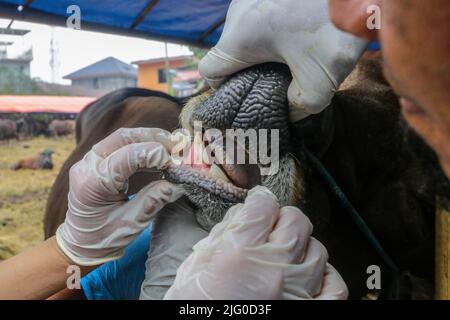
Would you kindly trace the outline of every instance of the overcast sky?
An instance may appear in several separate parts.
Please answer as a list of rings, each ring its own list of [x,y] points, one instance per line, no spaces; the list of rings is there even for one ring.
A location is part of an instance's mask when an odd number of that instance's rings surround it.
[[[107,34],[62,28],[15,21],[12,28],[27,29],[32,31],[23,37],[13,37],[0,35],[0,41],[10,41],[14,39],[15,43],[10,49],[11,54],[17,54],[32,46],[34,59],[31,64],[31,76],[41,78],[42,80],[50,82],[52,77],[50,65],[50,46],[52,29],[57,50],[58,70],[58,78],[57,82],[66,84],[71,82],[62,79],[63,76],[104,58],[111,56],[128,63],[133,61],[161,57],[165,56],[164,43],[160,42],[128,37],[118,36]],[[171,44],[168,46],[169,56],[189,54],[189,49],[185,46]],[[7,27],[9,20],[0,19],[0,27]]]

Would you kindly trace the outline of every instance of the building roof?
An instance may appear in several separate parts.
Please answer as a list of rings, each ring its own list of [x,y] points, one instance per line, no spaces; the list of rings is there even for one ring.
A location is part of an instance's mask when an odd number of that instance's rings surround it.
[[[182,82],[197,81],[202,79],[202,78],[197,68],[193,70],[178,70],[176,71],[176,75],[174,79],[174,82]]]
[[[96,99],[91,97],[78,97],[56,96],[0,96],[0,112],[7,113],[35,113],[39,112],[52,113],[79,113],[90,103]]]
[[[167,61],[165,57],[160,57],[158,58],[154,58],[145,60],[141,60],[133,62],[131,63],[134,64],[138,65],[145,64],[154,64],[163,62]],[[168,60],[171,61],[181,61],[190,59],[194,56],[192,55],[182,55],[178,56],[168,57]]]
[[[109,57],[102,60],[81,69],[65,76],[62,78],[73,80],[94,78],[116,76],[121,76],[133,78],[137,78],[137,71],[135,67],[131,65],[121,61],[113,57]]]
[[[73,85],[66,85],[54,83],[50,83],[39,81],[35,84],[44,92],[48,92],[54,95],[65,96],[88,97],[100,97],[108,93],[108,90],[94,89],[81,86]]]
[[[21,36],[25,35],[31,31],[29,30],[20,29],[10,28],[0,28],[0,34],[2,35],[6,35]]]

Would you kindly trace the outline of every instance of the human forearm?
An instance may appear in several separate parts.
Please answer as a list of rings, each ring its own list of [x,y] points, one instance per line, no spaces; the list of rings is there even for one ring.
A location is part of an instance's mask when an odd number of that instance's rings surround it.
[[[68,266],[73,264],[60,250],[57,245],[56,239],[53,237],[34,247],[27,250],[12,258],[0,263],[0,299],[44,299],[65,288],[67,279],[71,274],[67,273]],[[89,271],[85,268],[80,270],[83,273]]]

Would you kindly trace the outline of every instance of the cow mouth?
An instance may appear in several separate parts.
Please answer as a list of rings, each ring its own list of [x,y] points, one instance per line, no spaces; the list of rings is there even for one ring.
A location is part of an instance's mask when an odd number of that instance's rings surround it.
[[[222,149],[229,149],[239,150],[244,157],[244,161],[238,161],[232,156],[224,161],[211,162],[205,161],[192,164],[171,165],[164,173],[166,179],[175,183],[184,184],[188,197],[205,211],[215,211],[219,213],[219,209],[205,207],[213,204],[217,206],[224,205],[230,205],[244,200],[249,189],[256,185],[261,184],[261,173],[266,161],[261,161],[259,153],[254,152],[265,142],[258,139],[263,132],[267,132],[266,149],[271,154],[283,156],[289,143],[288,110],[287,92],[291,79],[289,68],[284,65],[271,63],[255,66],[244,70],[232,76],[215,91],[210,91],[191,99],[183,109],[180,119],[183,128],[188,130],[195,143],[188,153],[188,158],[198,154],[198,148],[202,150],[215,142],[202,139],[208,135],[208,128],[221,132],[226,140],[226,147],[222,145]],[[233,148],[228,145],[228,134],[235,137],[241,132],[250,131],[258,136],[256,141],[250,138],[241,146],[237,146],[242,139],[233,140]],[[278,137],[277,144],[271,149],[272,137]],[[206,131],[196,132],[196,123],[200,125]],[[199,133],[201,139],[196,138]],[[225,155],[229,150],[224,150]]]
[[[179,165],[170,165],[164,172],[165,178],[171,182],[198,187],[208,192],[226,200],[234,202],[242,202],[245,198],[249,189],[255,186],[261,182],[259,166],[255,164],[235,164],[220,160],[214,157],[214,151],[211,151],[211,145],[206,138],[197,136],[193,138],[193,143],[189,149],[188,154],[183,157],[183,162]]]

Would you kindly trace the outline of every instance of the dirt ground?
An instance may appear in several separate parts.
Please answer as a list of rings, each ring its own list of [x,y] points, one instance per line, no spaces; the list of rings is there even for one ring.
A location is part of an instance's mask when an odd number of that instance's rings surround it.
[[[51,187],[63,163],[75,146],[74,136],[56,139],[40,137],[13,143],[0,142],[0,261],[10,257],[43,240],[43,226],[42,221],[45,209],[47,197]],[[45,149],[51,149],[55,152],[52,157],[54,165],[53,170],[24,170],[14,171],[10,169],[11,165],[23,158],[32,157]]]

